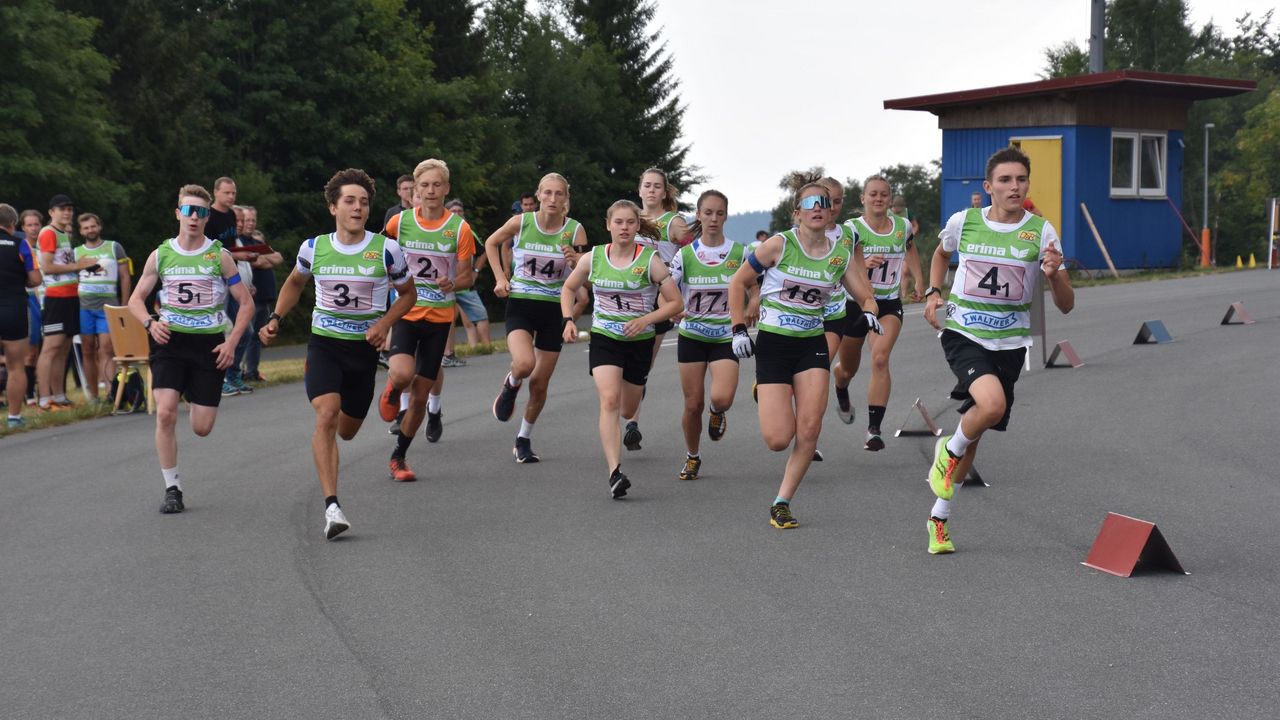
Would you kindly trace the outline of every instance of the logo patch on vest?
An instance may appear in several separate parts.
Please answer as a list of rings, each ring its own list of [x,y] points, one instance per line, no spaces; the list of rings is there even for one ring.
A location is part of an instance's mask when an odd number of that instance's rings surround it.
[[[978,312],[963,313],[962,318],[964,325],[971,327],[977,326],[986,327],[997,330],[1007,329],[1016,323],[1016,316],[1013,312],[1006,315],[996,315]]]
[[[212,251],[204,254],[203,257],[204,260],[217,260],[219,256],[216,251]]]
[[[373,250],[368,250],[363,252],[362,256],[364,260],[377,260],[379,255],[377,251]]]

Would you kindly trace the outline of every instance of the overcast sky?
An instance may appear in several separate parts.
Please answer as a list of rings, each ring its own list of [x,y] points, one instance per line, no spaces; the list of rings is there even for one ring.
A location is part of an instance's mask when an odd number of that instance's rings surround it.
[[[733,213],[772,208],[780,196],[776,182],[789,170],[821,165],[837,178],[864,177],[887,165],[925,163],[941,156],[941,133],[932,113],[882,110],[884,100],[1038,80],[1044,64],[1043,49],[1073,39],[1088,49],[1089,0],[1001,2],[993,0],[912,0],[868,3],[845,0],[656,0],[655,26],[664,30],[686,112],[683,125],[692,163],[700,166],[710,182],[691,191],[714,187],[728,194]],[[1235,18],[1250,10],[1257,16],[1275,5],[1265,1],[1190,0],[1192,25],[1197,28],[1210,21],[1234,35]]]

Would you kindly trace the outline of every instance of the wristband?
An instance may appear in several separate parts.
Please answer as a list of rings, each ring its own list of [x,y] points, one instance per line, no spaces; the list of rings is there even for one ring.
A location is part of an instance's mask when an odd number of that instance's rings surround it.
[[[564,324],[575,323],[574,319],[570,316],[562,316],[562,325]]]
[[[149,330],[151,326],[154,322],[153,318],[148,317],[146,321],[143,324],[144,330]]]
[[[740,323],[732,326],[732,331],[735,335],[740,332],[745,333],[747,332],[747,327],[745,323]]]
[[[930,287],[925,291],[924,297],[927,298],[933,294],[940,294],[941,292],[940,288],[936,287]]]
[[[282,321],[282,316],[273,311],[269,315],[268,322],[275,321],[278,323]]]

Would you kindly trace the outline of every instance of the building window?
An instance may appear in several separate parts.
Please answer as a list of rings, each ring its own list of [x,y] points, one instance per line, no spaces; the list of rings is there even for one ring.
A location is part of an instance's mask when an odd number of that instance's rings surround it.
[[[1110,194],[1114,197],[1145,197],[1162,198],[1166,196],[1167,133],[1128,131],[1113,131],[1111,147],[1111,181]]]

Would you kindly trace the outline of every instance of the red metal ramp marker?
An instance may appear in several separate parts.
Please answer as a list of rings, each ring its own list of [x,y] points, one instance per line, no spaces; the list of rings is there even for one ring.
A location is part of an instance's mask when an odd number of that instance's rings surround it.
[[[1152,343],[1161,344],[1172,342],[1173,339],[1161,320],[1148,320],[1143,323],[1133,343],[1134,344],[1148,344]]]
[[[1187,575],[1158,528],[1152,523],[1131,517],[1109,512],[1083,565],[1122,577],[1130,577],[1139,565],[1145,568],[1161,568]]]
[[[931,436],[936,437],[941,436],[942,430],[936,424],[919,397],[917,397],[913,403],[907,417],[899,428],[894,432],[894,437],[913,436]],[[918,411],[919,416],[923,419],[926,428],[907,429],[907,424],[911,422],[914,412]]]
[[[1220,324],[1225,325],[1241,324],[1246,325],[1253,324],[1256,322],[1252,317],[1245,309],[1242,302],[1235,302],[1229,307]],[[1238,318],[1238,321],[1233,321],[1233,318]]]
[[[1060,341],[1055,345],[1053,350],[1049,357],[1045,363],[1045,368],[1061,367],[1065,367],[1056,363],[1060,356],[1068,362],[1072,368],[1078,368],[1083,366],[1084,364],[1069,341]]]

